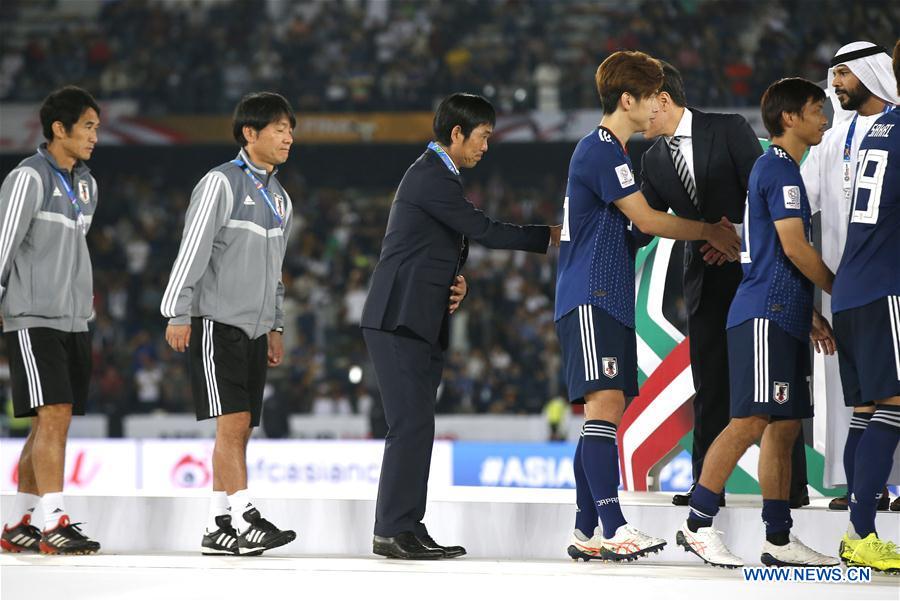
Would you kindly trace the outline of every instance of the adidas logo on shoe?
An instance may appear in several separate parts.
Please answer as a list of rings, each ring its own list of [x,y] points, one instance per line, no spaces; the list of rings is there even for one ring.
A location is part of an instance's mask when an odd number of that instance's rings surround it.
[[[79,523],[71,523],[67,515],[63,514],[60,518],[56,527],[50,530],[45,530],[42,534],[42,538],[40,542],[40,552],[44,554],[54,554],[77,555],[96,553],[100,548],[100,543],[91,540],[82,533],[79,527]],[[60,508],[51,513],[63,512]]]
[[[30,523],[30,514],[25,514],[17,525],[11,527],[4,525],[2,533],[0,537],[0,546],[4,552],[19,553],[25,551],[30,551],[35,552],[39,551],[39,544],[41,537],[41,531]]]
[[[238,534],[232,525],[232,520],[230,515],[220,515],[215,518],[215,522],[218,527],[215,531],[208,531],[204,534],[201,545],[201,553],[204,555],[234,555],[238,553]]]
[[[243,514],[243,518],[250,526],[244,531],[239,533],[238,544],[238,554],[243,555],[259,555],[264,551],[285,545],[293,541],[296,537],[296,532],[289,530],[281,530],[260,515],[259,511],[248,502],[249,509]]]

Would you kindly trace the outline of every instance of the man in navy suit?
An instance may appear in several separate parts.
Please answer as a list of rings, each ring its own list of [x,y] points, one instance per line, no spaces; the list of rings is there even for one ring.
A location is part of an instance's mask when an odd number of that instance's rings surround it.
[[[550,244],[559,245],[560,227],[540,225],[519,226],[494,221],[466,200],[459,169],[474,167],[485,154],[495,121],[493,105],[480,96],[458,93],[445,98],[436,111],[433,128],[435,139],[404,175],[391,208],[379,262],[374,271],[361,322],[364,338],[375,368],[388,427],[376,507],[373,552],[381,556],[406,559],[435,559],[466,554],[463,546],[444,547],[434,542],[422,521],[426,508],[427,485],[434,435],[436,392],[441,379],[449,320],[467,293],[467,283],[460,273],[468,254],[468,238],[488,247],[546,253]]]
[[[658,98],[659,112],[644,136],[648,139],[659,136],[642,157],[642,191],[651,207],[663,211],[671,210],[680,217],[714,223],[725,217],[732,223],[743,223],[750,171],[762,151],[757,137],[747,121],[738,114],[707,113],[688,106],[681,74],[670,64],[662,60],[664,79]],[[687,308],[691,363],[696,394],[693,399],[694,419],[692,458],[694,482],[686,493],[673,495],[673,505],[688,505],[701,472],[707,449],[729,422],[729,371],[725,324],[728,311],[742,277],[741,263],[729,261],[704,241],[686,242],[683,278],[684,300]],[[800,435],[793,451],[793,478],[790,497],[793,508],[808,504],[804,443]],[[642,245],[650,239],[639,235]],[[724,492],[720,502],[724,505]]]

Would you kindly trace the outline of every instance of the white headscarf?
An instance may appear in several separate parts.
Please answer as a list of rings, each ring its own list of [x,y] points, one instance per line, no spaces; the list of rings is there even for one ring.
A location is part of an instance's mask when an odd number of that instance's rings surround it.
[[[843,64],[876,96],[889,104],[900,105],[900,97],[897,92],[897,84],[893,72],[891,57],[882,49],[870,42],[862,41],[856,41],[841,47],[836,53],[827,74],[827,83],[826,94],[831,101],[834,111],[833,125],[850,119],[857,113],[842,108],[832,86],[833,80],[833,67],[839,64]],[[852,58],[854,54],[860,53],[864,54],[872,49],[881,50],[859,58]],[[849,60],[841,59],[845,56],[849,56]]]

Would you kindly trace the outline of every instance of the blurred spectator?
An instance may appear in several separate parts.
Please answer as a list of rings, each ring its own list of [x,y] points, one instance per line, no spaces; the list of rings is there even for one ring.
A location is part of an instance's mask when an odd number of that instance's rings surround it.
[[[393,189],[308,188],[298,177],[294,166],[285,166],[284,177],[303,193],[294,194],[295,227],[285,263],[285,365],[270,370],[271,394],[282,414],[370,415],[377,421],[380,402],[358,326],[369,278],[377,260]],[[92,323],[95,373],[88,410],[121,416],[130,412],[192,412],[185,355],[172,352],[163,341],[164,320],[158,315],[162,290],[180,240],[188,189],[178,176],[148,161],[135,171],[96,169],[100,188],[107,191],[104,206],[88,236],[94,265],[96,320]],[[555,278],[554,257],[523,257],[473,244],[464,272],[469,282],[469,294],[453,321],[453,339],[438,400],[437,412],[485,412],[539,413],[547,396],[560,393],[557,383],[558,361],[552,315]],[[545,198],[559,198],[562,190],[545,191],[513,187],[499,176],[485,186],[473,183],[473,199],[479,203],[500,199],[491,210],[501,218],[554,223],[558,204]]]
[[[503,111],[539,108],[547,111],[597,106],[592,73],[607,55],[618,49],[639,49],[672,62],[681,69],[692,104],[703,106],[754,106],[769,82],[789,74],[820,80],[836,47],[856,39],[868,39],[890,48],[897,34],[891,24],[900,22],[900,5],[879,0],[628,0],[621,2],[522,0],[459,0],[450,6],[441,0],[346,0],[174,2],[131,0],[52,2],[38,10],[26,10],[26,3],[9,0],[3,11],[4,31],[0,60],[0,100],[37,100],[61,83],[77,83],[107,98],[136,98],[143,113],[228,113],[241,95],[252,89],[274,89],[286,95],[300,112],[428,109],[449,91],[464,90],[484,94]]]
[[[568,401],[561,397],[556,396],[548,401],[543,410],[543,414],[548,424],[550,441],[563,441],[567,439],[568,432],[566,431],[568,423],[568,418],[571,413]]]

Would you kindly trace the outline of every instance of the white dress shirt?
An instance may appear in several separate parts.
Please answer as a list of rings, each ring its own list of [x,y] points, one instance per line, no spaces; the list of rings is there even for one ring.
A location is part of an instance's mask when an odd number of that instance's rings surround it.
[[[694,172],[692,141],[692,114],[690,110],[685,108],[683,114],[675,131],[674,136],[681,136],[679,148],[685,159],[689,172],[696,185],[696,180]],[[666,136],[666,143],[671,142],[672,137]]]

